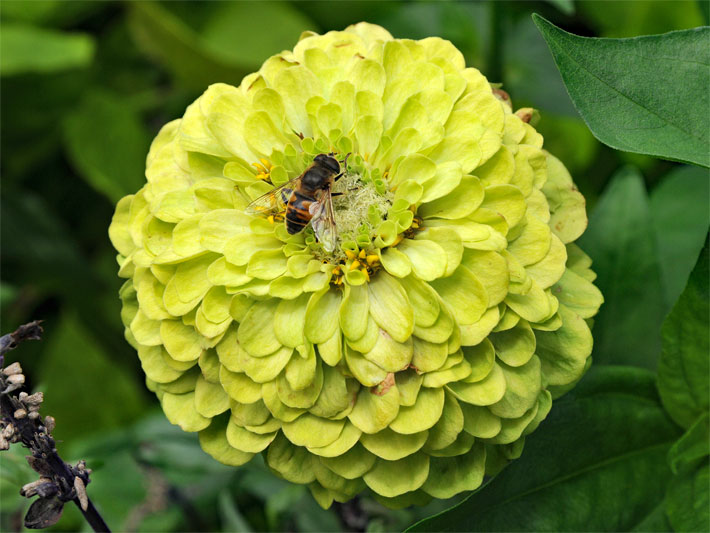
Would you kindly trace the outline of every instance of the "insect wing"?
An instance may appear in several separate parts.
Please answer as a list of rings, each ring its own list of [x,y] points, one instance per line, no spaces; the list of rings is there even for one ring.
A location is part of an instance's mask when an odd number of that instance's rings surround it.
[[[313,216],[311,220],[311,224],[319,242],[323,244],[324,249],[328,252],[333,252],[337,243],[337,237],[335,220],[331,194],[330,189],[326,189],[323,193],[321,199],[317,202],[311,205],[309,210]]]
[[[264,217],[278,213],[284,212],[294,189],[297,187],[300,176],[299,176],[269,191],[251,202],[246,208],[245,212],[248,214],[262,216]]]

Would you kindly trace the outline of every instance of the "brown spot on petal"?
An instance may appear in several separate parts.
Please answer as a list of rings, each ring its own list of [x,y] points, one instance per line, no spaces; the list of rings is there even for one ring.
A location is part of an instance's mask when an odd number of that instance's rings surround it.
[[[395,384],[395,380],[394,373],[390,372],[382,382],[375,386],[371,388],[371,393],[380,396],[384,396],[391,388]]]

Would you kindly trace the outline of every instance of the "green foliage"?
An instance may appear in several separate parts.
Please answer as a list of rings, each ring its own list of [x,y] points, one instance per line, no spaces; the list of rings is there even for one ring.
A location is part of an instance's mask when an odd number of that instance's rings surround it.
[[[662,501],[671,472],[663,459],[678,434],[677,429],[664,411],[654,388],[654,376],[651,372],[631,367],[596,367],[590,372],[566,399],[556,404],[537,432],[527,438],[523,455],[488,484],[453,509],[417,524],[409,531],[626,531],[646,519]]]
[[[580,245],[591,257],[599,275],[597,282],[600,289],[605,296],[605,303],[595,321],[594,333],[595,341],[593,356],[596,363],[631,364],[655,369],[660,350],[660,336],[658,332],[663,318],[663,291],[656,290],[661,284],[661,276],[657,256],[657,245],[652,225],[649,203],[642,178],[638,171],[630,167],[624,167],[614,176],[604,195],[591,215],[588,229],[580,240]]]
[[[63,126],[65,147],[72,162],[90,185],[114,202],[138,189],[144,181],[144,168],[143,159],[149,147],[150,139],[141,122],[141,118],[131,104],[113,94],[97,92],[90,92],[72,114],[66,116]]]
[[[680,425],[687,428],[710,408],[710,362],[708,356],[710,352],[707,329],[710,318],[710,305],[708,299],[709,282],[708,257],[710,251],[706,245],[684,291],[673,310],[663,325],[663,354],[660,361],[658,377],[658,385],[664,405],[675,421]]]
[[[71,34],[17,24],[4,23],[0,29],[0,47],[2,51],[0,58],[0,75],[5,76],[22,74],[34,72],[47,73],[73,69],[87,66],[92,59],[94,50],[94,41],[90,36],[81,34]]]
[[[710,102],[706,86],[710,71],[710,28],[700,28],[661,35],[639,37],[631,39],[599,39],[579,37],[561,30],[540,16],[535,15],[534,19],[549,46],[570,95],[577,109],[598,139],[616,149],[651,155],[710,167],[710,135],[707,125],[707,114],[699,110],[707,109]],[[659,80],[672,80],[676,83],[659,83]]]

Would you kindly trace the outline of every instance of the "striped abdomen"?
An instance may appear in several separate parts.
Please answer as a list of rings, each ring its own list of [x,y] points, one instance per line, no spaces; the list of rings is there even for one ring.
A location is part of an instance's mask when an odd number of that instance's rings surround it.
[[[287,230],[289,234],[296,234],[303,230],[310,221],[313,215],[309,211],[309,207],[315,200],[297,191],[294,191],[288,203],[285,217]]]

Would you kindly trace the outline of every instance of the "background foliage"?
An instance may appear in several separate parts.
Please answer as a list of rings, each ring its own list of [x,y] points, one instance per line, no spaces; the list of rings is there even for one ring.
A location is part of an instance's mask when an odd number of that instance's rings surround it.
[[[554,406],[548,420],[529,438],[522,458],[453,510],[414,527],[423,530],[699,530],[708,528],[708,398],[707,379],[708,250],[700,251],[708,233],[708,170],[613,149],[595,139],[617,147],[707,166],[707,86],[688,91],[686,73],[658,61],[605,63],[581,42],[538,19],[544,38],[530,16],[533,11],[576,35],[624,38],[707,25],[708,3],[688,0],[609,2],[554,0],[546,2],[271,2],[131,3],[4,0],[0,5],[0,48],[2,184],[2,332],[35,318],[45,319],[46,341],[24,345],[9,357],[21,359],[32,389],[46,391],[45,413],[55,415],[61,455],[67,460],[86,459],[94,470],[89,492],[114,530],[171,531],[198,530],[252,531],[400,530],[459,501],[437,502],[425,508],[388,511],[371,500],[323,512],[304,489],[275,479],[257,459],[237,470],[216,463],[200,450],[195,437],[169,425],[145,387],[137,356],[123,339],[115,260],[106,232],[117,199],[140,188],[148,145],[162,124],[179,116],[210,82],[236,83],[274,53],[293,46],[302,30],[326,31],[364,20],[385,26],[397,37],[423,38],[434,34],[451,40],[492,82],[502,82],[516,108],[530,105],[540,110],[545,146],[567,165],[588,202],[591,224],[580,245],[591,255],[606,302],[595,324],[594,366],[578,387]],[[648,132],[614,141],[608,137],[618,130],[608,117],[631,112],[621,101],[616,112],[586,108],[585,77],[599,67],[609,74],[642,73],[638,94],[676,96],[684,128],[697,133],[691,145],[678,136],[650,150]],[[27,503],[17,495],[18,487],[34,478],[19,449],[1,454],[0,530],[20,530]],[[559,53],[571,48],[592,62],[580,76]],[[56,530],[86,528],[78,513],[68,507]],[[678,115],[659,113],[671,122]]]

